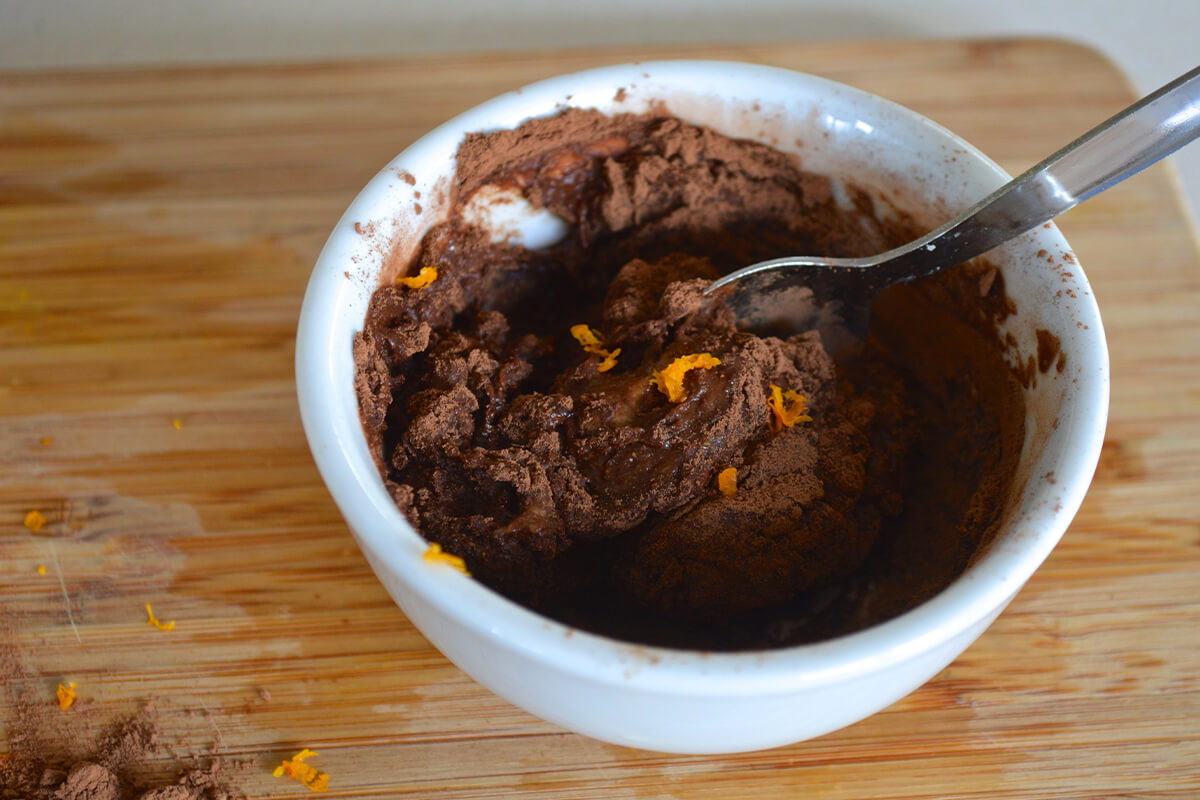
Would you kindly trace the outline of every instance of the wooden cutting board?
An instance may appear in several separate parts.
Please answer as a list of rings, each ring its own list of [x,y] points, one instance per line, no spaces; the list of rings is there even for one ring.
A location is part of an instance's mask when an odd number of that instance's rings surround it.
[[[895,99],[958,132],[1017,172],[1132,100],[1129,83],[1097,53],[1061,42],[1027,41],[854,43],[554,52],[337,63],[5,74],[0,82],[0,603],[27,670],[49,704],[57,681],[74,681],[90,715],[123,713],[156,698],[166,738],[221,750],[253,765],[238,781],[249,796],[302,796],[306,789],[269,773],[282,757],[312,746],[336,796],[728,798],[1196,798],[1200,792],[1200,261],[1171,173],[1161,165],[1071,212],[1060,221],[1094,285],[1109,333],[1114,381],[1109,435],[1092,491],[1062,544],[988,633],[929,684],[877,716],[818,740],[768,751],[725,757],[675,757],[601,744],[533,718],[478,686],[438,654],[392,603],[368,569],[314,469],[300,426],[293,388],[293,336],[305,281],[325,236],[357,190],[392,156],[437,123],[491,96],[554,73],[641,58],[708,57],[760,62],[816,73]],[[146,626],[145,602],[177,627],[165,633]],[[22,524],[33,508],[48,519],[37,536]]]

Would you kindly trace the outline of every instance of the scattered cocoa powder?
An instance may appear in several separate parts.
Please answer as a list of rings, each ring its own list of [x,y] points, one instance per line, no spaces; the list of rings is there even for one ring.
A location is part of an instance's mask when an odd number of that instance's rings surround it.
[[[0,754],[0,800],[235,800],[241,795],[229,785],[226,764],[217,757],[204,764],[178,762],[172,779],[148,780],[144,777],[163,745],[160,740],[154,703],[147,703],[139,710],[103,725],[93,718],[88,703],[77,703],[69,713],[60,710],[52,695],[37,690],[45,682],[26,671],[11,621],[0,626],[0,681],[3,685],[6,712],[7,754]]]

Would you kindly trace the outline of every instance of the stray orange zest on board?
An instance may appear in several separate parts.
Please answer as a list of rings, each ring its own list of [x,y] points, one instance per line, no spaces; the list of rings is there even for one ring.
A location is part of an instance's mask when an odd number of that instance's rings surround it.
[[[439,277],[436,268],[431,266],[421,268],[416,276],[399,277],[395,281],[411,289],[421,289],[427,287]]]
[[[730,467],[722,471],[718,476],[718,488],[723,495],[732,497],[737,494],[738,489],[737,482],[737,468]]]
[[[58,704],[63,711],[68,710],[74,703],[76,699],[75,687],[79,684],[72,682],[66,685],[59,684],[56,692]]]
[[[39,533],[47,521],[46,517],[37,510],[30,510],[24,518],[24,526],[34,533]]]
[[[673,403],[679,403],[686,399],[687,395],[683,387],[683,379],[687,372],[697,368],[708,369],[721,364],[720,360],[708,353],[701,353],[680,356],[664,369],[654,372],[650,380],[651,384],[655,386],[666,395],[669,401]]]
[[[812,417],[805,413],[806,409],[807,398],[792,390],[782,390],[779,386],[771,384],[771,394],[767,402],[772,415],[769,421],[770,429],[778,434],[784,427],[792,427],[797,422],[812,422]]]
[[[602,360],[597,366],[597,371],[602,373],[611,370],[617,363],[617,356],[622,352],[620,348],[609,350],[603,346],[604,339],[601,334],[585,324],[577,324],[570,327],[571,335],[576,339],[586,352],[601,356]]]
[[[46,573],[46,569],[44,565],[39,565],[37,568],[37,573],[40,575],[45,575]]]
[[[307,788],[315,792],[323,792],[327,790],[329,785],[329,775],[319,771],[314,767],[305,763],[306,759],[317,756],[317,752],[304,748],[290,759],[286,759],[273,771],[273,776],[277,778],[285,775],[304,784]]]
[[[466,575],[470,574],[466,567],[464,560],[460,557],[444,551],[440,545],[436,542],[430,544],[423,554],[423,559],[428,562],[445,564],[454,568]]]
[[[162,631],[171,631],[175,626],[175,620],[166,623],[160,622],[155,616],[149,603],[146,603],[145,607],[148,617],[147,624],[152,626]]]
[[[182,421],[178,419],[174,419],[172,423],[173,427],[177,430],[181,430],[183,426]]]

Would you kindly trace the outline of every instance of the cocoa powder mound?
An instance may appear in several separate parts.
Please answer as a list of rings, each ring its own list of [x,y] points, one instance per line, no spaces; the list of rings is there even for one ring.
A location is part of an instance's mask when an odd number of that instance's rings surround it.
[[[85,703],[77,703],[68,711],[61,710],[53,697],[42,696],[36,688],[45,682],[30,676],[24,666],[11,623],[6,622],[0,630],[0,681],[3,685],[8,716],[4,725],[7,735],[7,756],[0,755],[0,800],[236,800],[241,795],[229,785],[224,763],[218,758],[205,766],[180,765],[175,779],[144,784],[140,776],[162,747],[153,703],[103,726],[91,745],[84,745],[97,723]]]
[[[1013,313],[997,270],[977,267],[884,293],[863,352],[836,364],[817,331],[765,337],[740,331],[726,309],[701,297],[710,280],[750,262],[796,253],[857,256],[885,250],[921,232],[899,211],[881,219],[866,191],[805,172],[786,154],[669,117],[571,110],[506,131],[468,136],[457,155],[454,209],[462,208],[482,186],[509,187],[564,220],[572,231],[562,243],[537,251],[495,241],[454,213],[425,237],[409,271],[433,266],[439,279],[422,291],[389,284],[377,289],[354,347],[362,425],[390,493],[422,535],[465,559],[473,575],[511,598],[579,627],[636,641],[719,650],[781,645],[833,636],[887,619],[929,597],[955,577],[996,526],[1024,433],[1020,391],[990,330],[994,312]],[[681,356],[708,353],[720,363],[685,374],[683,400],[670,401],[649,379]],[[805,396],[812,421],[773,432],[767,400],[773,384]],[[610,370],[571,339],[570,328],[590,325],[618,357]],[[715,475],[730,466],[738,470],[737,494],[718,492]]]
[[[8,759],[0,764],[0,798],[7,800],[42,798],[49,800],[236,800],[240,795],[229,786],[222,763],[214,760],[208,767],[188,767],[173,781],[156,785],[142,785],[137,776],[149,759],[159,751],[160,745],[152,708],[148,707],[135,714],[119,719],[108,727],[84,756],[73,756],[64,752],[65,748],[44,741],[36,752],[21,752],[14,748]]]

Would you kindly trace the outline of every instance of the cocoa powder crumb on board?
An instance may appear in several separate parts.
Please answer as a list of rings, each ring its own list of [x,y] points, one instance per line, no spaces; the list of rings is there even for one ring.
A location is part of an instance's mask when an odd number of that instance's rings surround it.
[[[97,719],[98,707],[79,701],[68,715],[62,713],[44,678],[27,672],[12,624],[0,624],[0,680],[5,716],[3,727],[7,740],[0,740],[0,800],[236,800],[242,794],[231,785],[227,775],[230,765],[218,758],[200,764],[196,758],[170,760],[170,773],[164,776],[162,750],[175,755],[161,740],[156,709],[150,702],[136,712],[111,720]]]
[[[216,760],[205,766],[180,766],[176,777],[144,784],[138,777],[156,758],[161,745],[153,706],[148,706],[136,713],[119,719],[108,728],[82,757],[67,755],[65,746],[52,742],[40,742],[36,749],[26,752],[15,749],[8,759],[0,763],[0,798],[28,800],[40,799],[53,800],[234,800],[241,795],[227,783],[225,764]]]

